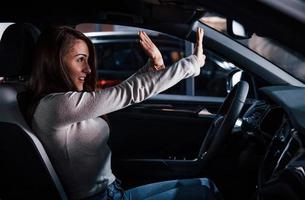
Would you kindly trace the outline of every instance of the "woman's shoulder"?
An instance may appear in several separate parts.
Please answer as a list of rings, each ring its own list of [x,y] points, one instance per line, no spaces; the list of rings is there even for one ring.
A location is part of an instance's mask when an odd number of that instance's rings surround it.
[[[95,92],[84,92],[72,91],[68,91],[66,92],[62,92],[50,93],[44,96],[40,101],[40,103],[44,102],[45,103],[61,103],[59,104],[68,103],[77,102],[81,100],[82,99],[83,101],[85,96],[85,99],[90,99],[90,97],[94,97],[95,96]]]
[[[68,92],[61,92],[51,93],[47,94],[39,100],[39,104],[46,104],[55,103],[64,102],[67,96],[71,95],[74,92],[70,91]]]
[[[50,93],[44,96],[41,100],[50,100],[58,98],[63,98],[76,95],[81,95],[82,92],[72,91],[69,91],[65,92],[58,92]]]

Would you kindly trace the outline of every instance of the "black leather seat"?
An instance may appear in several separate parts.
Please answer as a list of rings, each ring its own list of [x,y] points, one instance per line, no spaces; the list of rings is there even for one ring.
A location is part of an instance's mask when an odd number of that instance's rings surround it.
[[[31,24],[11,24],[5,31],[0,42],[0,77],[4,77],[5,81],[0,84],[0,199],[67,199],[66,195],[58,177],[42,145],[26,123],[21,113],[17,99],[17,94],[25,90],[23,80],[30,72],[32,54],[34,45],[39,34],[39,30]]]

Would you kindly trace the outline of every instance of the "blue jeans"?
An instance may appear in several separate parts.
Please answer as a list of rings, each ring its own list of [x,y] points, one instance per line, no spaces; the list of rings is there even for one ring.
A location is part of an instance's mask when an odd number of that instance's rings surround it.
[[[206,178],[195,178],[193,179],[184,179],[165,181],[153,183],[137,187],[124,191],[120,186],[120,182],[116,181],[107,187],[106,191],[98,194],[89,199],[92,200],[102,200],[106,199],[113,200],[185,200],[208,200],[221,199],[218,189],[212,181]]]

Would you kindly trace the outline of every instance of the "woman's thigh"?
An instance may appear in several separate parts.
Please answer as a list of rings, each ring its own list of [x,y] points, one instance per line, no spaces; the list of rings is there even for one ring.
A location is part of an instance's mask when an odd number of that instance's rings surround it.
[[[133,200],[141,200],[145,199],[149,200],[158,199],[160,200],[165,199],[207,199],[205,200],[215,199],[214,196],[218,194],[218,190],[213,182],[206,178],[195,178],[193,179],[183,179],[166,181],[153,183],[141,186],[127,190],[125,194],[128,199]]]

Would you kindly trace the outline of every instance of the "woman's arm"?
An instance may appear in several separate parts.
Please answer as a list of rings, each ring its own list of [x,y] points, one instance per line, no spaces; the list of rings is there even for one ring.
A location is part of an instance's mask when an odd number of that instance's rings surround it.
[[[137,73],[128,79],[119,84],[118,85],[95,92],[72,92],[53,94],[49,95],[41,100],[40,106],[45,106],[42,108],[48,111],[46,112],[53,116],[52,122],[59,124],[73,123],[107,114],[126,107],[132,104],[140,102],[173,86],[181,80],[185,78],[196,76],[200,73],[200,68],[204,65],[205,57],[198,48],[203,48],[196,44],[197,51],[195,51],[195,54],[180,60],[167,68],[165,68],[158,70],[149,71],[145,73]]]
[[[199,60],[195,54],[188,57],[183,59],[182,59],[171,66],[162,70],[149,72],[140,74],[136,74],[131,78],[115,86],[95,92],[72,92],[51,94],[42,99],[39,105],[40,109],[49,114],[52,118],[49,122],[58,125],[62,124],[63,125],[81,121],[107,114],[126,107],[135,103],[138,103],[173,86],[181,80],[190,77],[198,75],[200,72],[200,68],[204,63]]]

